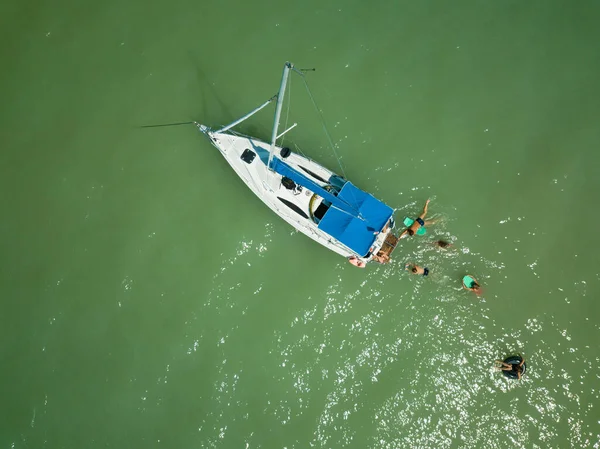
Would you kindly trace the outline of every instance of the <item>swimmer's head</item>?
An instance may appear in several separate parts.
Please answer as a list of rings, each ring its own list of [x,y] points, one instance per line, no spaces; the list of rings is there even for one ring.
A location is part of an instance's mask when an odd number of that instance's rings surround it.
[[[436,242],[439,247],[442,248],[446,248],[450,246],[450,243],[443,240],[440,240]]]
[[[409,228],[408,230],[408,234],[411,236],[413,236],[415,234],[414,230],[413,230]]]
[[[416,267],[413,267],[411,270],[411,272],[416,274],[418,271]]]

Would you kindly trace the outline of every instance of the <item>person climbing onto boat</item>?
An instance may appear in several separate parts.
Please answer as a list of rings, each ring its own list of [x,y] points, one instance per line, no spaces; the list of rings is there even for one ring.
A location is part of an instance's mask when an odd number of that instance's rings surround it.
[[[377,251],[379,252],[375,255],[374,255],[372,259],[377,262],[383,264],[389,263],[391,259],[390,258],[389,254],[386,253],[382,251]]]
[[[348,261],[353,265],[360,268],[365,268],[366,266],[366,262],[363,260],[355,256],[352,256],[348,258]]]
[[[399,238],[403,238],[408,236],[419,235],[424,235],[426,232],[426,226],[434,223],[436,220],[424,220],[425,216],[426,216],[430,199],[428,199],[424,205],[422,213],[414,220],[408,217],[404,220],[404,224],[408,227],[400,234]]]
[[[522,356],[518,355],[521,359],[520,363],[507,363],[504,361],[499,360],[495,360],[495,369],[499,371],[506,371],[512,376],[510,377],[515,377],[520,380],[523,372],[523,366],[526,360]]]
[[[429,275],[430,270],[426,267],[422,267],[415,264],[406,264],[405,266],[405,270],[409,270],[412,274],[421,275],[425,277]]]
[[[462,283],[464,288],[468,290],[472,291],[478,295],[479,296],[482,292],[481,286],[480,285],[474,277],[470,275],[465,275],[463,278]]]

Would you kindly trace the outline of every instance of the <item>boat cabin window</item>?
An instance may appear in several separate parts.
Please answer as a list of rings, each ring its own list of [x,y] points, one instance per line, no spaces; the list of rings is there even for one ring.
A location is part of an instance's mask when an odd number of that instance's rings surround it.
[[[300,168],[308,174],[315,179],[324,183],[327,183],[327,181],[312,171],[300,165],[299,164],[299,168]]]
[[[306,219],[308,219],[309,218],[307,214],[298,206],[292,202],[283,198],[279,197],[277,197],[280,201],[288,207],[299,215]]]

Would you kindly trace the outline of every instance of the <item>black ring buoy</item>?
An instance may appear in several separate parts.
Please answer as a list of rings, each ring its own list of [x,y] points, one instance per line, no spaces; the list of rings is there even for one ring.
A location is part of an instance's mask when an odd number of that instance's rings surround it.
[[[504,361],[504,363],[512,365],[519,365],[523,359],[522,358],[521,356],[516,355],[506,358]],[[517,379],[519,378],[515,370],[508,371],[502,370],[503,374],[508,378],[513,379]],[[526,370],[526,361],[522,366],[521,377],[525,374]]]

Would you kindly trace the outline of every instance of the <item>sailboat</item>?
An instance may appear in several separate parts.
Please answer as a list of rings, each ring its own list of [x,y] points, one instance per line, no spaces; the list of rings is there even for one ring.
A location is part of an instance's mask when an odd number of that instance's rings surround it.
[[[276,141],[297,125],[295,124],[278,135],[283,101],[290,73],[294,72],[304,77],[304,72],[294,67],[293,63],[285,62],[281,83],[277,94],[244,116],[225,126],[215,130],[208,126],[194,122],[200,131],[207,136],[241,179],[272,211],[296,229],[327,248],[347,258],[355,265],[362,266],[371,261],[386,263],[399,240],[393,231],[394,227],[393,209],[370,194],[360,189],[349,181],[314,161],[285,147],[278,146]],[[270,143],[233,131],[235,127],[272,103],[276,101],[274,121]]]

